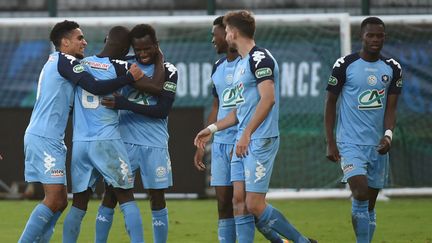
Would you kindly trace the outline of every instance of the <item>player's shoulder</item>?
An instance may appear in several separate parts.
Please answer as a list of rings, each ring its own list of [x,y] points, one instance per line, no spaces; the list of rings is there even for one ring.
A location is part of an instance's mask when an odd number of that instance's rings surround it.
[[[254,47],[253,47],[249,53],[249,60],[250,66],[252,70],[256,69],[260,67],[269,67],[273,68],[275,65],[275,60],[270,52],[266,49],[261,47],[256,46]]]
[[[212,73],[213,74],[215,73],[218,68],[223,63],[227,60],[226,56],[225,56],[221,58],[220,58],[213,64]]]
[[[396,59],[384,56],[380,56],[380,58],[385,64],[389,65],[392,69],[397,71],[401,71],[402,69],[400,64]]]
[[[77,58],[71,55],[61,52],[59,52],[58,55],[58,68],[59,72],[61,69],[63,73],[63,71],[73,69],[71,70],[75,73],[80,73],[84,71],[85,71],[85,69],[83,65],[81,64]]]
[[[169,79],[173,79],[173,78],[177,79],[177,69],[175,65],[170,62],[166,61],[164,61],[164,65],[163,63],[165,70],[165,72]]]
[[[333,66],[333,69],[345,69],[351,64],[357,60],[361,59],[359,53],[355,52],[357,53],[352,53],[348,55],[344,56],[341,57],[336,60]]]

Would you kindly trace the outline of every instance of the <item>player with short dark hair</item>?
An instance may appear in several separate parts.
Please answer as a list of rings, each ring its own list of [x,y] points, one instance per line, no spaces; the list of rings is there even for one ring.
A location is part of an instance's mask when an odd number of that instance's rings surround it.
[[[236,124],[238,130],[235,147],[235,152],[231,161],[231,181],[233,182],[234,192],[233,202],[237,236],[238,242],[253,242],[255,226],[266,236],[278,233],[284,237],[295,242],[316,242],[306,238],[295,229],[277,209],[266,203],[265,198],[269,185],[274,162],[279,146],[279,131],[278,127],[279,111],[279,69],[276,61],[268,50],[256,46],[254,38],[255,27],[255,20],[251,13],[245,10],[228,12],[223,19],[226,26],[226,39],[229,45],[237,49],[241,57],[236,67],[233,79],[233,85],[230,91],[237,107],[224,118],[210,125],[198,133],[194,141],[197,148],[203,148],[214,132],[225,129]],[[281,242],[279,237],[275,242]]]
[[[125,226],[132,242],[144,242],[140,213],[133,196],[133,177],[131,167],[126,149],[120,135],[119,126],[119,115],[118,111],[106,108],[101,103],[103,96],[95,95],[77,86],[75,93],[73,124],[74,126],[71,171],[73,201],[71,209],[65,218],[63,232],[63,242],[77,242],[82,219],[85,215],[90,197],[95,188],[97,180],[103,177],[106,186],[110,187],[118,200],[125,219]],[[124,75],[128,70],[130,66],[124,59],[129,51],[130,46],[129,29],[122,26],[116,26],[110,29],[105,45],[100,54],[84,58],[81,62],[89,73],[101,80]],[[150,79],[143,77],[141,82],[149,83]]]
[[[97,82],[76,59],[84,57],[84,50],[87,44],[81,30],[76,22],[66,20],[56,24],[49,35],[55,45],[56,51],[50,55],[40,74],[35,105],[24,138],[25,162],[25,181],[30,182],[39,182],[43,184],[45,197],[41,204],[36,205],[18,242],[48,242],[51,237],[54,227],[61,213],[67,207],[67,196],[65,164],[66,156],[66,148],[63,141],[68,117],[72,106],[74,90],[77,85],[95,94],[108,94],[127,84],[131,84],[143,74],[137,67],[133,67],[128,74],[114,79]]]
[[[134,27],[131,31],[132,46],[135,53],[135,59],[131,61],[137,64],[143,71],[145,75],[151,78],[155,82],[163,81],[159,92],[142,92],[133,87],[127,86],[122,89],[122,95],[116,95],[114,99],[106,98],[103,103],[108,107],[121,110],[120,129],[122,138],[125,143],[134,173],[140,172],[144,188],[148,190],[152,213],[153,237],[155,243],[167,242],[168,232],[168,211],[165,198],[165,190],[172,185],[172,177],[171,162],[168,147],[168,136],[167,117],[174,102],[178,77],[177,70],[173,64],[164,61],[159,49],[155,31],[151,25],[141,24]],[[116,199],[114,195],[107,193],[104,196],[103,205],[107,208],[114,208],[116,204]],[[155,70],[163,66],[165,75],[161,78],[157,77]],[[110,213],[99,212],[98,216],[113,216]],[[97,221],[97,226],[104,223]]]
[[[385,26],[383,21],[376,17],[367,17],[361,24],[361,33],[362,47],[360,51],[340,58],[334,64],[332,74],[328,81],[325,111],[325,124],[327,147],[326,155],[329,160],[340,163],[344,176],[341,182],[348,183],[352,192],[352,222],[357,241],[359,243],[371,242],[376,224],[375,203],[380,189],[384,187],[388,174],[388,152],[391,146],[393,131],[395,127],[397,102],[402,86],[402,73],[400,64],[392,58],[385,57],[380,54],[385,38]],[[341,98],[338,109],[336,139],[333,133],[336,120],[336,105],[339,95]]]
[[[231,156],[235,142],[235,137],[238,129],[234,126],[225,130],[215,133],[211,151],[211,180],[210,185],[215,187],[218,210],[218,236],[219,242],[235,242],[236,240],[232,201],[233,193],[233,189],[230,175],[231,165],[230,167]],[[233,81],[235,66],[240,59],[237,50],[229,47],[225,39],[226,34],[223,22],[223,16],[219,16],[213,21],[212,34],[212,42],[218,54],[226,54],[213,65],[213,69],[211,77],[212,83],[213,100],[212,107],[207,119],[207,126],[226,116],[235,107],[235,103],[231,102],[231,98],[227,91],[229,91]],[[194,157],[194,165],[200,171],[205,171],[206,168],[203,162],[204,150],[198,147]]]

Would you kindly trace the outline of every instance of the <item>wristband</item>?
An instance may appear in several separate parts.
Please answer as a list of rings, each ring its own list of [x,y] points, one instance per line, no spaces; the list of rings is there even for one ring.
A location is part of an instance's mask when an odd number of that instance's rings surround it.
[[[392,141],[392,138],[393,134],[392,130],[388,129],[385,131],[384,137],[385,136],[386,136],[390,138],[390,141]]]
[[[207,128],[209,129],[212,134],[218,131],[218,129],[216,125],[214,124],[210,124]]]

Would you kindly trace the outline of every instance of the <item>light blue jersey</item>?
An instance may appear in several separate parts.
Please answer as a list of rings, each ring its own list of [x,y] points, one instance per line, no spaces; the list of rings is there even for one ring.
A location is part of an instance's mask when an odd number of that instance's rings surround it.
[[[327,90],[340,96],[336,138],[337,143],[348,143],[362,145],[371,145],[376,146],[384,134],[384,116],[387,98],[387,94],[400,94],[402,85],[402,73],[400,64],[393,59],[382,57],[377,61],[373,62],[369,62],[361,59],[358,53],[339,58],[333,66],[333,71],[328,83]]]
[[[73,141],[88,141],[114,139],[120,139],[120,133],[118,129],[119,119],[119,114],[117,110],[107,108],[99,103],[102,97],[91,93],[78,86],[77,86],[75,94],[73,124],[74,124]],[[125,75],[128,69],[128,64],[126,61],[116,60],[111,60],[107,57],[102,57],[92,56],[84,59],[81,62],[84,66],[87,72],[91,74],[98,80],[104,80],[113,79],[119,76]]]
[[[74,90],[76,84],[83,74],[82,66],[77,62],[75,57],[59,52],[54,52],[49,57],[40,74],[38,84],[36,100],[26,133],[48,138],[63,140],[70,110],[73,104]]]
[[[240,59],[239,57],[232,61],[228,61],[225,57],[220,59],[214,64],[212,73],[211,78],[213,82],[213,95],[218,98],[219,102],[218,114],[217,115],[217,120],[221,120],[236,107],[236,98],[235,93],[232,92],[232,88],[234,73],[236,65]],[[216,132],[214,136],[214,142],[222,144],[234,144],[237,133],[237,129],[234,125],[232,127]]]
[[[120,120],[120,130],[123,141],[126,143],[149,146],[151,147],[168,148],[168,141],[169,137],[168,132],[168,119],[153,118],[132,112],[128,110],[120,110],[121,117]],[[177,82],[177,70],[174,65],[166,62],[164,63],[165,71],[165,82],[163,87],[162,96],[168,96],[174,99]],[[159,98],[139,91],[130,86],[125,86],[122,91],[123,95],[133,102],[142,105],[155,105]],[[152,77],[154,72],[154,65],[144,65],[137,62],[134,58],[133,62],[137,64],[142,70],[147,77]]]
[[[279,136],[278,120],[279,118],[279,69],[276,61],[268,50],[254,46],[251,50],[248,55],[240,60],[237,65],[234,77],[233,89],[232,91],[236,97],[235,101],[237,106],[238,131],[237,140],[241,137],[242,132],[250,121],[255,111],[260,98],[257,85],[264,80],[272,80],[274,83],[275,93],[275,103],[265,119],[252,135],[251,139],[276,137]]]

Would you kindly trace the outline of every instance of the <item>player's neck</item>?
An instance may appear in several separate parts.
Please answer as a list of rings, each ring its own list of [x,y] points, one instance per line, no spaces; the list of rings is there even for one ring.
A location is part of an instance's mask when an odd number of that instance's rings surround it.
[[[239,55],[240,54],[236,51],[238,50],[228,50],[226,54],[226,57],[229,62],[235,60]]]
[[[255,43],[254,39],[248,39],[244,38],[240,40],[238,44],[237,42],[237,48],[238,52],[241,56],[242,58],[246,57],[255,45]]]
[[[361,50],[360,50],[359,54],[362,59],[368,62],[373,62],[378,61],[380,57],[380,53],[369,53],[363,50],[363,49]]]

